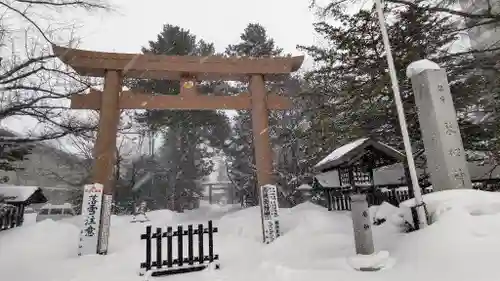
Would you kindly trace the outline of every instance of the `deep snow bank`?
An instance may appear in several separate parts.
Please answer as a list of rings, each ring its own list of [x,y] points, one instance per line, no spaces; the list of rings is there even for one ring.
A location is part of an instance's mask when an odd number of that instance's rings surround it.
[[[430,193],[424,196],[424,200],[427,206],[428,211],[433,217],[433,219],[438,220],[441,215],[451,210],[457,211],[461,210],[467,212],[471,215],[475,216],[482,215],[492,215],[500,213],[500,193],[475,190],[448,190],[444,191]],[[407,200],[401,204],[406,207],[414,206],[414,200]]]
[[[388,252],[395,263],[385,270],[369,273],[355,271],[349,263],[354,253],[351,217],[348,212],[329,212],[325,209],[310,203],[305,203],[291,209],[280,209],[283,236],[268,246],[261,243],[260,212],[258,207],[240,210],[236,207],[207,206],[181,214],[163,210],[148,213],[152,226],[160,226],[204,222],[211,218],[220,230],[215,239],[215,252],[221,255],[222,270],[180,275],[155,279],[161,280],[260,281],[348,280],[352,281],[377,280],[392,281],[409,280],[413,281],[449,279],[456,281],[496,281],[497,258],[500,254],[500,194],[469,190],[444,192],[426,195],[424,199],[435,218],[435,223],[423,230],[407,234],[401,232],[398,226],[400,215],[411,202],[405,202],[403,208],[399,209],[386,204],[379,207],[372,207],[370,211],[373,218],[386,218],[386,222],[373,228],[376,248],[382,258],[386,258]],[[20,228],[0,233],[0,269],[2,280],[31,281],[122,281],[143,280],[137,274],[138,265],[144,258],[144,243],[139,238],[147,224],[130,223],[131,217],[120,217],[112,216],[110,252],[107,256],[76,257],[79,219],[55,222],[51,221],[28,224]]]

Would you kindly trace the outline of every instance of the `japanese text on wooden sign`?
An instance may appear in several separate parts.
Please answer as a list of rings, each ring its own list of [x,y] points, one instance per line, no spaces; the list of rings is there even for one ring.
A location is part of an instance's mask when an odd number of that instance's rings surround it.
[[[97,253],[98,235],[100,226],[101,210],[103,192],[103,188],[101,184],[93,184],[84,186],[84,192],[82,206],[82,211],[83,225],[80,233],[79,256],[84,255],[95,254]]]
[[[99,237],[99,241],[98,246],[99,246],[98,253],[101,254],[106,254],[108,250],[108,240],[110,223],[111,213],[112,203],[113,205],[112,199],[112,195],[108,194],[104,194],[103,196],[102,213],[102,218],[100,226],[102,229],[101,233],[101,237]]]
[[[262,210],[264,238],[264,243],[270,243],[280,236],[279,216],[278,197],[277,190],[276,186],[270,185],[265,185],[260,188],[260,193],[262,205]]]

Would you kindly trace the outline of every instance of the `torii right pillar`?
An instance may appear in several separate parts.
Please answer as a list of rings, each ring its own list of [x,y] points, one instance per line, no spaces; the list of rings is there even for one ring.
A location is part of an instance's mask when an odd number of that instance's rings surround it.
[[[407,74],[411,79],[420,123],[427,161],[427,166],[430,171],[431,180],[434,191],[438,191],[456,189],[472,189],[472,185],[467,165],[466,157],[450,90],[445,69],[441,69],[437,64],[427,60],[415,61],[408,67]]]

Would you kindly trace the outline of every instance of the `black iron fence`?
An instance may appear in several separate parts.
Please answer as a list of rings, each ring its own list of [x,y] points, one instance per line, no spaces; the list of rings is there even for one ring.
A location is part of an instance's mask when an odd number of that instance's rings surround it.
[[[407,189],[392,189],[388,190],[382,191],[376,193],[370,192],[366,193],[369,206],[377,205],[381,205],[383,202],[387,202],[396,206],[399,206],[399,203],[413,198],[410,193]],[[327,198],[327,208],[331,211],[351,211],[351,198],[349,193],[332,193],[330,198]],[[424,195],[425,194],[432,192],[432,189],[422,189]]]
[[[399,203],[413,198],[408,189],[403,189],[399,187],[393,187],[385,188],[382,186],[378,186],[374,188],[379,192],[372,192],[374,190],[366,191],[367,199],[369,206],[376,205],[381,205],[384,201],[399,207]],[[325,204],[330,211],[347,211],[351,210],[350,190],[339,191],[335,192],[333,189],[330,193],[330,198],[328,198],[328,192],[323,193],[327,196]],[[500,191],[500,181],[496,180],[479,180],[477,181],[473,181],[473,189],[496,192]],[[422,193],[427,194],[432,192],[432,188],[422,188]]]
[[[219,261],[219,255],[214,253],[214,240],[213,242],[214,233],[218,233],[218,228],[213,226],[212,221],[208,221],[208,227],[204,228],[203,224],[198,224],[196,229],[192,225],[188,225],[186,230],[183,226],[178,226],[175,232],[172,226],[167,227],[165,232],[159,226],[154,233],[151,226],[146,226],[146,233],[141,235],[141,240],[146,240],[146,253],[145,262],[141,263],[140,267],[146,272],[151,271],[151,276],[156,276],[176,274],[203,270],[215,261]],[[166,250],[166,259],[164,259],[164,249]],[[208,247],[206,248],[205,240],[207,240]],[[151,246],[155,240],[155,247]],[[220,266],[215,265],[216,269]],[[166,244],[164,248],[164,239]]]

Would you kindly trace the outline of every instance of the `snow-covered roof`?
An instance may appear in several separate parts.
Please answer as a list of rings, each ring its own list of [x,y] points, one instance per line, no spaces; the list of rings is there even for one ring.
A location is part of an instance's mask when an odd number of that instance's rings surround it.
[[[339,159],[345,155],[349,152],[360,146],[370,138],[362,138],[360,139],[359,139],[344,145],[336,149],[331,153],[316,164],[315,167],[318,167],[323,165],[329,162]]]
[[[35,186],[26,186],[4,185],[0,185],[0,195],[2,195],[7,203],[17,203],[26,202],[27,204],[36,203],[43,203],[47,202],[47,198],[43,194],[42,188]]]
[[[334,168],[350,160],[353,156],[357,155],[362,152],[365,148],[369,146],[373,146],[373,148],[382,152],[386,155],[392,157],[392,158],[401,160],[404,159],[404,154],[386,144],[379,142],[369,138],[361,138],[346,144],[334,150],[334,151],[317,163],[314,167],[316,170],[321,171]]]

